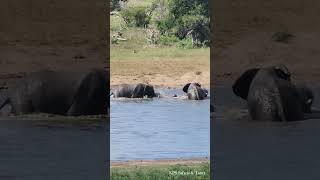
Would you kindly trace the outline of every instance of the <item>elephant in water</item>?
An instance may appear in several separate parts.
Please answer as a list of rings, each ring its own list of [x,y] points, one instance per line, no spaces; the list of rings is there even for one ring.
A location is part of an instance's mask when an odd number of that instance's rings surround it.
[[[200,84],[198,83],[190,83],[186,84],[183,88],[183,91],[188,94],[187,95],[189,100],[202,100],[206,98],[208,94],[208,91],[206,89],[202,88]]]
[[[297,86],[291,83],[290,73],[286,66],[282,65],[275,66],[264,68],[256,68],[250,69],[243,73],[235,82],[232,87],[234,93],[238,96],[246,100],[248,104],[249,113],[252,119],[257,120],[286,121],[295,121],[304,119],[305,113],[310,113],[314,96],[311,90],[305,86]]]
[[[112,95],[116,98],[120,97],[133,98],[145,98],[143,97],[151,98],[159,96],[159,94],[155,93],[153,86],[148,84],[139,83],[135,85],[133,85],[125,84],[121,85],[114,90],[111,94]]]
[[[0,105],[0,111],[2,115],[9,115],[10,113],[19,114],[33,113],[35,112],[75,116],[80,115],[86,115],[107,114],[108,112],[109,97],[108,92],[108,71],[101,69],[93,69],[86,72],[62,72],[46,70],[31,73],[17,82],[15,87],[10,88],[6,91],[1,92]]]

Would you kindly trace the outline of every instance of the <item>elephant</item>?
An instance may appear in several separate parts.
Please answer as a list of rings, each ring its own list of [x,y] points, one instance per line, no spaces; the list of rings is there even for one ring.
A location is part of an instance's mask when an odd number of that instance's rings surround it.
[[[111,94],[112,95],[116,98],[122,97],[131,98],[142,98],[146,97],[149,98],[157,97],[160,95],[157,93],[155,93],[153,86],[148,84],[139,83],[135,85],[129,84],[123,84],[116,88]]]
[[[191,100],[202,100],[206,98],[208,94],[208,91],[206,89],[202,88],[200,84],[198,83],[187,83],[183,88],[182,90],[186,93],[187,93],[188,99]]]
[[[280,64],[274,66],[262,68],[253,68],[246,71],[236,80],[232,87],[234,94],[247,101],[249,113],[253,120],[266,121],[295,121],[304,119],[304,113],[311,113],[311,107],[314,97],[312,91],[307,87],[294,85],[291,81],[291,75],[288,69],[285,65]]]
[[[15,115],[33,113],[44,113],[64,115],[72,116],[87,115],[108,114],[109,102],[108,88],[109,84],[108,72],[104,69],[92,69],[82,72],[73,72],[61,71],[43,70],[30,73],[25,77],[17,81],[16,85],[9,89],[5,92],[1,92],[0,105],[0,110],[2,115],[14,114]]]

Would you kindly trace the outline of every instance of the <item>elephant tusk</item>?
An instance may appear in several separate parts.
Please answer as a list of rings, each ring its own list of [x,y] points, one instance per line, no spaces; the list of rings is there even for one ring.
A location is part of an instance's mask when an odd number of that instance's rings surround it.
[[[312,99],[310,97],[306,102],[306,104],[311,104],[312,103]]]

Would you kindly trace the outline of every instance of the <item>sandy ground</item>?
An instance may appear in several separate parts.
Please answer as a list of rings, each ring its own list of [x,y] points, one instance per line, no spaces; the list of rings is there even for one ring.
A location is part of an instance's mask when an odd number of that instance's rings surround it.
[[[61,70],[78,70],[96,67],[102,68],[107,65],[107,58],[106,37],[107,25],[105,13],[105,1],[98,0],[90,1],[77,0],[63,1],[56,0],[28,1],[25,0],[21,1],[3,0],[0,4],[0,86],[2,87],[11,82],[26,75],[27,73],[44,69]]]
[[[115,161],[111,162],[111,168],[120,168],[135,167],[140,166],[138,167],[142,167],[149,166],[147,167],[158,166],[156,167],[163,166],[167,166],[180,164],[185,165],[195,165],[209,162],[209,159],[205,158],[195,158],[193,159],[177,159],[159,160],[141,160],[127,161],[123,161],[119,162]]]
[[[249,68],[254,67],[262,67],[282,63],[288,66],[293,75],[293,80],[316,81],[320,81],[320,50],[319,46],[320,36],[319,1],[313,0],[300,1],[294,0],[271,0],[267,1],[259,0],[249,0],[245,1],[235,0],[225,0],[223,1],[213,1],[212,5],[213,38],[214,44],[211,53],[212,58],[211,69],[213,77],[212,86],[219,81],[232,81],[244,71]],[[271,38],[274,33],[284,31],[289,33],[295,36],[287,43],[282,43],[276,42]]]
[[[184,85],[189,82],[200,82],[204,87],[208,87],[210,83],[210,78],[209,61],[202,61],[193,60],[197,63],[188,63],[189,60],[162,60],[125,60],[111,61],[110,65],[111,67],[110,72],[111,70],[111,86],[117,85],[125,83],[129,84],[133,84],[141,82],[149,83],[156,86],[165,87],[171,87],[175,88],[180,87]]]

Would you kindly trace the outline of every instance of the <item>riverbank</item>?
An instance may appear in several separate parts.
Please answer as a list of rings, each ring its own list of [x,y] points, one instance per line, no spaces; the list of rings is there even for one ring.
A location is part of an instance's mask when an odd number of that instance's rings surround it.
[[[142,82],[165,88],[167,87],[174,88],[179,88],[190,82],[199,82],[203,86],[208,88],[210,84],[210,48],[192,49],[181,49],[174,47],[158,48],[147,48],[138,50],[134,52],[129,50],[111,48],[111,55],[110,72],[111,78],[110,82],[111,86],[122,84],[134,84]]]
[[[178,180],[183,179],[183,180],[188,179],[209,179],[210,175],[209,171],[210,167],[209,159],[205,158],[197,158],[193,159],[182,159],[160,160],[146,160],[140,161],[140,160],[120,162],[111,162],[111,179],[113,180],[122,179],[120,180],[127,179],[140,179],[138,178],[150,179],[150,178],[154,179],[166,177],[173,178]]]
[[[140,160],[122,161],[111,161],[111,168],[128,168],[132,166],[133,167],[141,167],[146,166],[150,167],[155,166],[167,166],[180,164],[185,165],[195,165],[209,162],[209,159],[207,158],[191,158],[189,159],[170,159],[152,160]]]
[[[320,39],[320,25],[317,18],[319,1],[310,1],[302,3],[298,1],[284,0],[280,2],[276,0],[264,1],[251,0],[238,2],[231,0],[224,1],[215,1],[213,4],[214,34],[211,69],[213,72],[213,81],[214,85],[218,81],[233,81],[243,72],[248,68],[257,67],[263,67],[281,63],[286,65],[292,73],[293,79],[297,80],[320,81],[320,67],[319,63],[320,51],[318,47],[318,43]]]

